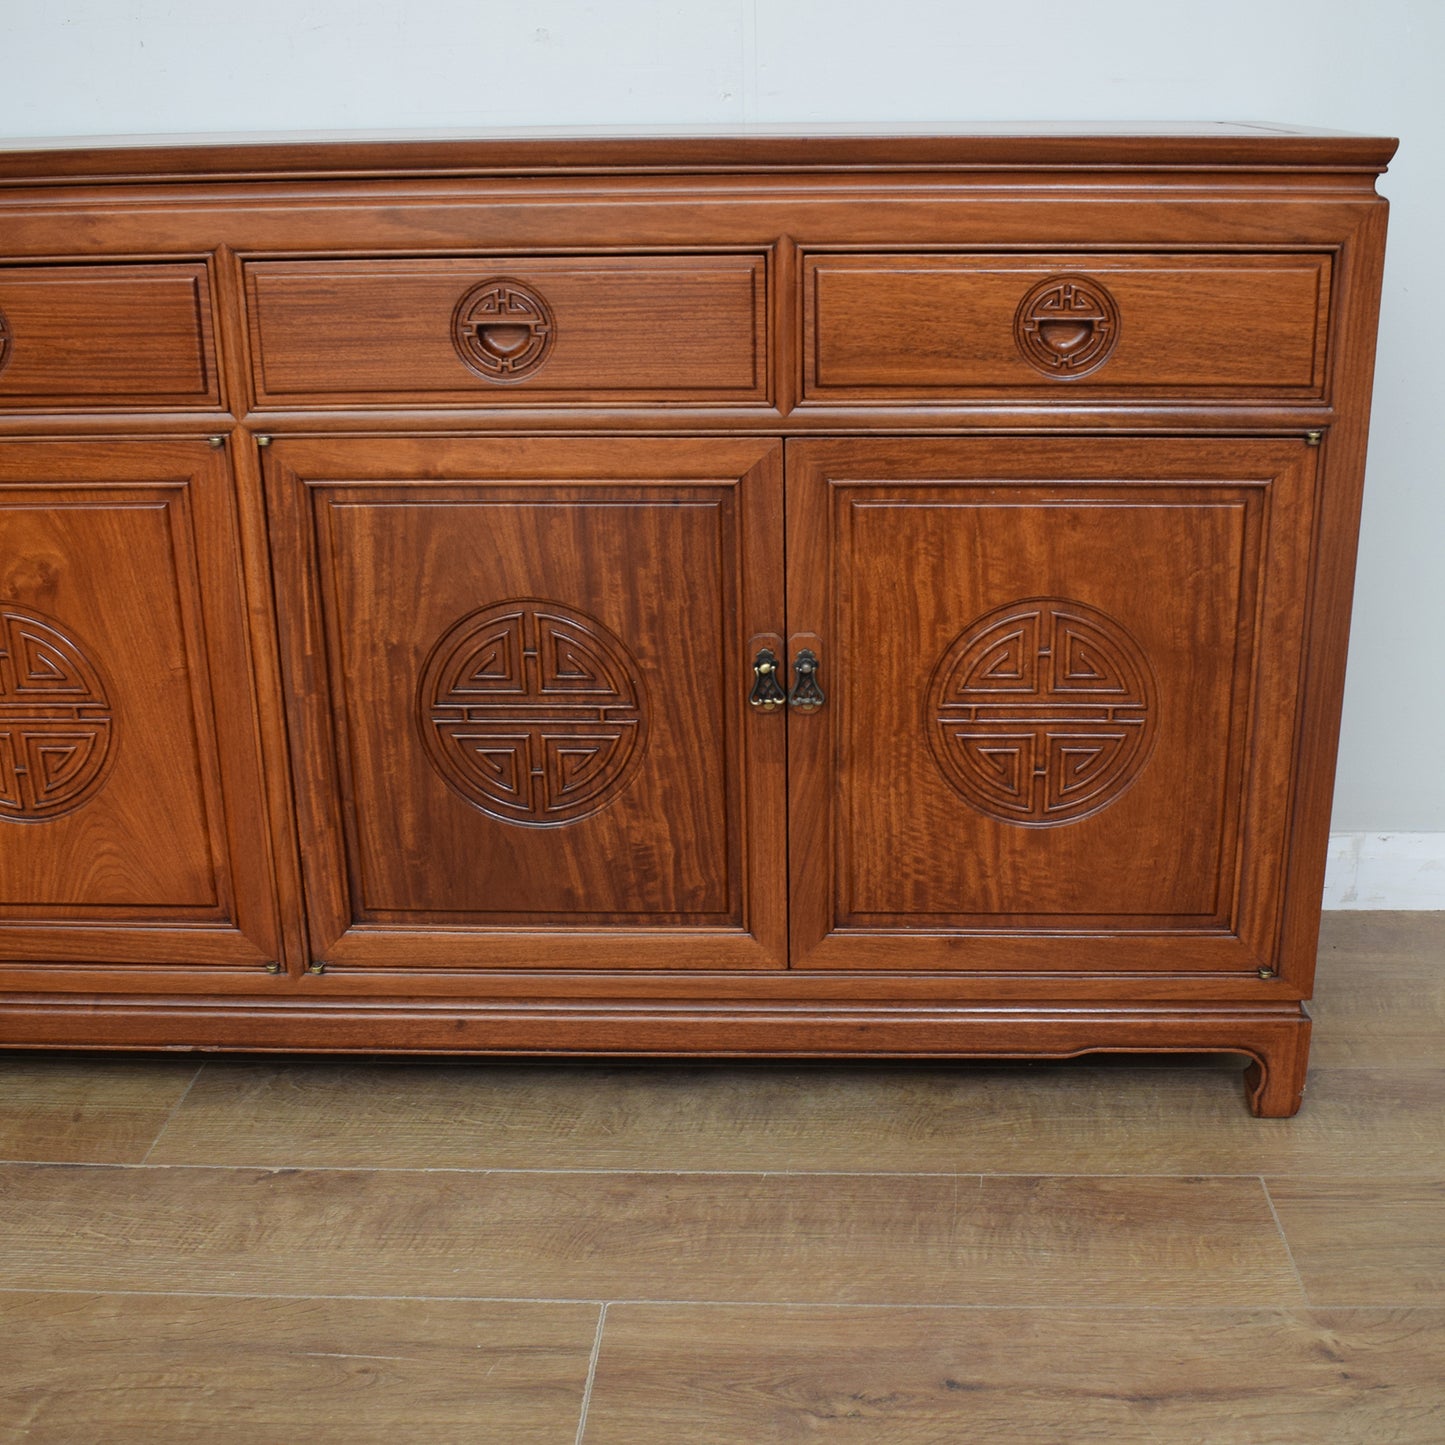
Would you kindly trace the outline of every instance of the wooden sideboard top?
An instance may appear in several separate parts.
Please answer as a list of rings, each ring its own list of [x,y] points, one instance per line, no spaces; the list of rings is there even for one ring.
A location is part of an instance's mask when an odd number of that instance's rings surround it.
[[[429,175],[526,175],[589,172],[642,173],[792,171],[1003,170],[1041,167],[1103,171],[1225,169],[1380,173],[1396,151],[1396,139],[1263,123],[1025,124],[1009,122],[945,131],[934,127],[770,125],[613,130],[527,129],[474,133],[439,130],[38,138],[0,141],[0,184],[100,182]]]

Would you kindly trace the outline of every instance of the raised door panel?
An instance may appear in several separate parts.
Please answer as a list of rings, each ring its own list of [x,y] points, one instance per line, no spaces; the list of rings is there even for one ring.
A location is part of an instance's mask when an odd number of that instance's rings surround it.
[[[1317,454],[1304,440],[983,439],[799,444],[789,450],[789,630],[820,651],[826,706],[789,719],[794,967],[1057,971],[1250,972],[1274,965],[1283,888]]]
[[[749,639],[781,627],[781,447],[776,443],[435,439],[277,439],[268,452],[294,723],[313,949],[318,962],[382,967],[575,968],[769,967],[783,963],[783,718],[748,715]]]
[[[197,441],[4,442],[0,447],[0,947],[7,976],[36,981],[30,964],[242,965],[253,968],[276,957],[276,920],[255,738],[255,712],[226,453]]]

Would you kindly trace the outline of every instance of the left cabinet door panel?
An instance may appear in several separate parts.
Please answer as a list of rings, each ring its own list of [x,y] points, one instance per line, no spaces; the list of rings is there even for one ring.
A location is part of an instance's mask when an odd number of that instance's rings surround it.
[[[750,642],[781,631],[781,446],[773,441],[279,437],[266,453],[313,958],[319,963],[367,968],[771,968],[784,964],[783,835],[784,718],[749,711]]]
[[[58,965],[238,966],[250,969],[276,958],[278,930],[256,736],[256,714],[230,473],[225,452],[199,440],[14,441],[0,441],[0,978],[22,986],[76,972]]]

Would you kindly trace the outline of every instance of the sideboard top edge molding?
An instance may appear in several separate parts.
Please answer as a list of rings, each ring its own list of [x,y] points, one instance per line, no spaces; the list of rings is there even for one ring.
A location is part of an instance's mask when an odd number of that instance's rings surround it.
[[[457,174],[557,174],[594,171],[624,172],[921,169],[985,170],[1043,166],[1114,171],[1140,169],[1310,169],[1381,173],[1399,144],[1392,138],[1261,124],[1093,124],[985,125],[951,131],[916,127],[765,126],[633,131],[538,129],[487,132],[401,131],[33,138],[0,140],[0,182],[177,180]]]

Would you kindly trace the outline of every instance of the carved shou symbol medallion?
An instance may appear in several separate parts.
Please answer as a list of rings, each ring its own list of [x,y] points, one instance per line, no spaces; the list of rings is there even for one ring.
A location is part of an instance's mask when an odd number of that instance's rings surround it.
[[[1119,337],[1119,316],[1116,301],[1100,282],[1081,276],[1053,276],[1035,286],[1027,293],[1017,310],[1014,323],[1015,339],[1024,358],[1039,370],[1056,379],[1079,378],[1105,364]]]
[[[556,331],[552,311],[539,292],[519,281],[499,277],[472,288],[460,300],[453,316],[453,340],[461,358],[470,368],[488,380],[503,383],[525,380],[544,364],[555,341]]]
[[[0,821],[39,822],[67,813],[87,802],[103,785],[114,751],[114,725],[111,705],[97,669],[73,636],[65,635],[56,621],[13,605],[0,611]]]
[[[951,644],[936,667],[928,693],[926,726],[934,756],[946,780],[975,808],[993,818],[1029,826],[1049,826],[1078,820],[1111,804],[1129,787],[1147,761],[1154,740],[1157,685],[1146,655],[1120,624],[1093,607],[1072,600],[1033,598],[998,609],[976,620]]]
[[[517,600],[486,607],[459,620],[435,645],[423,669],[418,692],[418,721],[427,756],[441,777],[459,795],[493,817],[524,826],[545,826],[573,822],[601,809],[627,786],[643,754],[647,730],[646,698],[636,662],[625,646],[593,618],[550,600]]]

